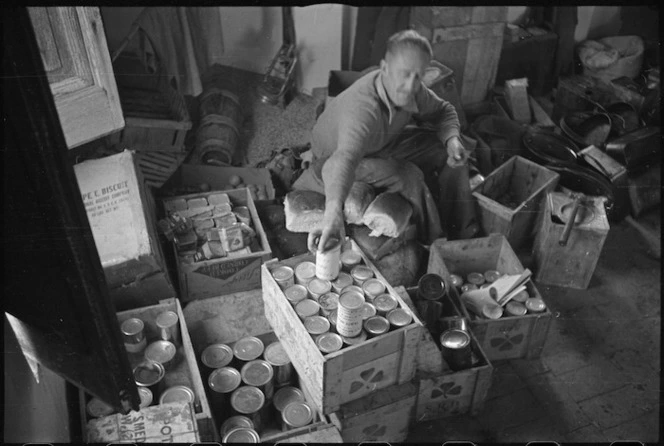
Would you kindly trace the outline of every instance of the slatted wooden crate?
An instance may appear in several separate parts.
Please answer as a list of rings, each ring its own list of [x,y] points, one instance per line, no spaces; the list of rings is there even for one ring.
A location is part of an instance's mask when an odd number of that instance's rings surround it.
[[[552,316],[548,308],[542,313],[529,313],[523,316],[504,316],[498,319],[480,319],[471,314],[459,300],[456,304],[470,322],[471,329],[487,357],[491,361],[520,358],[536,358],[540,355],[545,343]],[[488,270],[496,270],[504,274],[521,274],[524,268],[505,237],[501,234],[492,234],[487,237],[465,240],[448,241],[444,239],[438,239],[431,246],[428,268],[428,272],[440,275],[447,285],[451,283],[450,274],[457,274],[465,277],[471,272],[484,272]],[[542,297],[532,281],[527,281],[526,288],[531,297]],[[453,299],[457,296],[456,292],[451,294]]]
[[[160,188],[177,170],[182,164],[186,157],[186,153],[165,152],[153,151],[142,152],[138,151],[136,155],[137,162],[143,174],[146,184],[156,189]]]
[[[312,397],[313,401],[318,409],[327,414],[337,411],[344,404],[361,398],[377,390],[396,384],[402,384],[411,380],[415,372],[414,356],[423,326],[418,317],[413,313],[413,323],[353,346],[347,347],[327,355],[322,354],[300,320],[297,314],[272,276],[272,271],[282,265],[293,267],[304,261],[315,261],[315,257],[309,253],[278,262],[269,262],[262,265],[262,284],[266,315]],[[351,248],[361,254],[363,261],[386,286],[386,291],[397,300],[399,307],[408,309],[407,306],[382,275],[359,248],[355,242],[351,240]]]

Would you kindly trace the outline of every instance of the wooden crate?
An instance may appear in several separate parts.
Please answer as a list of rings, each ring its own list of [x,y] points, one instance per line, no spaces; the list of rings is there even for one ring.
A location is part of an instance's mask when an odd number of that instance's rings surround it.
[[[492,382],[493,368],[474,334],[470,331],[472,353],[478,359],[475,366],[466,370],[456,371],[451,370],[442,357],[442,352],[429,331],[425,329],[422,333],[422,339],[418,345],[416,361],[417,367],[416,377],[414,381],[418,387],[417,401],[414,415],[415,421],[419,422],[465,414],[476,415],[481,411]],[[397,286],[396,290],[408,305],[414,308],[410,294],[416,296],[417,287],[408,290]],[[455,303],[459,298],[449,300],[457,315],[465,315]]]
[[[136,152],[136,157],[139,167],[143,174],[146,184],[156,189],[160,188],[177,170],[181,165],[186,157],[186,153],[167,152],[155,151],[145,151],[141,152]]]
[[[513,157],[490,173],[483,182],[472,191],[479,205],[482,228],[486,234],[497,233],[505,235],[513,248],[518,249],[533,236],[537,216],[546,193],[552,191],[557,186],[559,179],[559,174],[534,162],[517,155]],[[507,206],[498,201],[507,196],[513,201],[512,206]]]
[[[180,292],[180,299],[184,302],[238,292],[261,288],[260,266],[263,262],[272,258],[271,249],[251,195],[247,188],[223,191],[230,197],[233,206],[248,206],[252,218],[253,224],[261,250],[248,254],[235,257],[227,257],[191,263],[180,261],[176,251],[177,266]],[[164,204],[176,199],[187,199],[206,197],[217,192],[206,192],[162,199]],[[172,248],[177,251],[174,243]]]
[[[545,344],[552,315],[548,307],[544,312],[515,317],[505,316],[495,320],[477,318],[469,313],[461,302],[457,300],[456,305],[470,321],[470,327],[487,357],[491,361],[521,358],[538,358]],[[487,237],[466,240],[448,241],[444,239],[438,239],[431,246],[428,268],[428,272],[438,274],[444,279],[446,284],[450,284],[450,274],[457,274],[466,277],[469,272],[483,272],[489,270],[497,270],[504,274],[520,274],[524,268],[503,234],[492,234]],[[525,285],[530,296],[542,297],[531,280]],[[457,298],[457,293],[450,293],[453,299]]]
[[[196,356],[202,369],[206,368],[200,361],[201,354],[207,346],[216,343],[224,343],[232,347],[236,341],[246,336],[255,336],[261,339],[265,345],[278,340],[265,316],[264,306],[261,289],[231,294],[190,302],[183,311]],[[321,413],[317,412],[313,423],[307,426],[268,436],[261,436],[261,442],[327,442],[341,443],[342,440],[338,430],[327,416]],[[218,429],[224,421],[217,416],[215,425]],[[305,391],[305,396],[309,397]]]
[[[338,410],[344,404],[358,399],[377,390],[396,384],[401,384],[411,380],[415,374],[414,356],[423,325],[413,312],[413,322],[409,325],[327,355],[322,354],[272,276],[271,272],[277,267],[283,265],[294,267],[302,261],[315,261],[315,257],[309,253],[278,262],[270,262],[262,265],[262,284],[266,315],[312,397],[315,406],[325,414],[329,414]],[[350,248],[360,253],[364,263],[372,269],[376,277],[386,284],[386,292],[394,296],[401,308],[409,309],[388,282],[359,248],[352,239]]]

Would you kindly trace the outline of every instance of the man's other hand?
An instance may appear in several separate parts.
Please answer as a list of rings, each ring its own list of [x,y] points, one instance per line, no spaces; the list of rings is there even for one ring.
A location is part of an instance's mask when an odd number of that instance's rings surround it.
[[[455,136],[447,140],[446,148],[448,156],[447,159],[447,164],[451,167],[457,167],[465,165],[468,159],[469,155],[461,142],[460,138]]]

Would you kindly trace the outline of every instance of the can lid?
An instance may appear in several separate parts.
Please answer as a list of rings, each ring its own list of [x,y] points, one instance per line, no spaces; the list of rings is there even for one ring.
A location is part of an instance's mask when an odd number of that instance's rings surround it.
[[[353,291],[349,291],[342,294],[339,298],[339,305],[347,309],[351,310],[360,309],[364,304],[365,300],[364,295]]]
[[[310,424],[313,420],[313,411],[310,405],[303,401],[298,401],[296,402],[292,402],[285,406],[282,412],[282,420],[288,425],[292,427],[302,427]]]
[[[153,395],[151,391],[151,390],[146,387],[139,386],[137,387],[138,391],[140,400],[139,408],[142,408],[147,407],[151,405],[153,401]]]
[[[367,295],[372,296],[376,296],[381,294],[385,292],[386,288],[385,284],[377,278],[368,279],[363,282],[362,286],[363,292]]]
[[[505,306],[505,309],[507,313],[513,316],[521,316],[526,314],[527,310],[526,306],[522,303],[510,300]]]
[[[262,391],[258,387],[247,385],[246,386],[242,386],[236,389],[231,396],[231,406],[238,412],[245,414],[251,414],[261,409],[265,402],[265,397]]]
[[[213,369],[224,367],[230,364],[233,358],[233,350],[226,344],[219,343],[217,344],[212,344],[205,348],[201,355],[201,361],[206,366]]]
[[[365,320],[369,319],[371,317],[376,315],[376,310],[375,306],[371,303],[369,302],[365,302],[362,308],[362,319]]]
[[[320,335],[316,338],[316,343],[319,349],[324,353],[330,353],[341,349],[343,342],[342,338],[337,334],[328,332]]]
[[[121,325],[121,330],[123,334],[129,336],[133,336],[140,333],[144,328],[144,323],[141,319],[135,318],[131,318],[124,321]]]
[[[485,282],[485,278],[483,274],[478,272],[472,272],[467,275],[467,282],[474,284],[478,286],[484,283]]]
[[[233,350],[234,356],[243,361],[250,361],[256,359],[262,355],[264,351],[264,343],[258,338],[253,336],[250,336],[239,339],[234,345]]]
[[[497,305],[484,305],[482,308],[482,313],[486,318],[493,319],[499,319],[503,314],[504,310],[502,306],[495,304]]]
[[[359,264],[362,260],[361,255],[357,252],[351,249],[341,252],[340,259],[343,265],[350,266]]]
[[[134,380],[138,386],[144,386],[148,387],[153,385],[160,381],[165,376],[165,369],[161,363],[149,360],[147,360],[134,367],[133,372]]]
[[[178,322],[178,317],[176,313],[172,311],[164,311],[157,316],[156,320],[156,324],[158,328],[167,328],[172,326]]]
[[[451,274],[450,277],[452,285],[456,287],[461,287],[463,284],[463,278],[460,276],[456,274]]]
[[[318,314],[320,309],[320,305],[315,301],[311,299],[306,299],[299,302],[295,307],[295,311],[300,317],[304,318]]]
[[[397,300],[390,294],[385,293],[378,296],[374,299],[373,303],[377,310],[386,313],[396,308],[398,304]]]
[[[305,261],[298,264],[295,268],[295,274],[298,279],[305,280],[309,280],[315,277],[316,268],[314,263],[309,261]]]
[[[337,320],[337,315],[338,311],[339,310],[335,309],[331,311],[330,312],[327,316],[327,317],[330,322],[330,324],[336,326]]]
[[[174,344],[169,341],[160,340],[151,343],[147,347],[144,354],[146,359],[161,363],[162,364],[166,363],[174,358],[177,350]]]
[[[306,400],[303,393],[299,388],[292,386],[285,386],[276,391],[273,397],[273,403],[276,409],[281,412],[289,403],[294,402],[301,402]]]
[[[428,300],[437,300],[441,299],[445,292],[445,284],[441,276],[433,273],[429,273],[423,275],[418,282],[418,297]]]
[[[384,333],[388,331],[390,326],[389,321],[385,318],[381,316],[373,316],[364,321],[364,328],[369,334],[376,335]]]
[[[400,327],[408,325],[412,322],[412,315],[408,313],[405,309],[401,308],[397,308],[390,311],[387,315],[387,319],[392,325]]]
[[[266,384],[272,380],[274,373],[272,366],[266,360],[257,359],[246,363],[241,370],[241,376],[244,383],[248,385],[258,387]]]
[[[498,279],[502,274],[499,271],[495,270],[486,270],[488,271],[484,272],[484,277],[486,281],[487,282],[491,283]]]
[[[315,277],[309,282],[307,287],[310,293],[318,295],[321,295],[331,291],[331,281],[322,279]]]
[[[260,437],[258,433],[253,429],[248,428],[244,427],[237,427],[228,432],[224,437],[222,441],[224,443],[260,443]]]
[[[264,355],[265,360],[273,366],[281,366],[289,364],[291,361],[282,344],[278,341],[277,341],[270,344],[265,348]]]
[[[529,311],[540,312],[544,311],[546,309],[546,305],[542,299],[538,297],[529,297],[525,302],[525,306]]]
[[[361,295],[363,295],[364,291],[363,290],[360,286],[354,285],[349,285],[345,287],[344,287],[339,294],[344,294],[344,293],[349,291],[353,291],[360,294]]]
[[[511,297],[513,301],[518,302],[525,303],[530,296],[529,295],[528,291],[524,290]]]
[[[342,336],[343,343],[350,346],[358,344],[366,340],[368,336],[366,330],[362,329],[359,335],[354,337],[350,337]]]
[[[195,395],[192,389],[186,386],[181,385],[177,385],[169,388],[165,390],[161,395],[159,400],[159,404],[164,404],[179,401],[183,401],[188,402],[193,404],[195,400]]]
[[[320,307],[327,311],[331,311],[338,308],[339,300],[339,295],[333,292],[329,292],[320,296],[318,300]]]
[[[254,424],[252,420],[246,416],[242,415],[235,415],[226,419],[222,424],[220,428],[220,432],[223,437],[229,432],[235,428],[239,427],[243,427],[247,428],[254,429]]]
[[[116,411],[112,406],[97,398],[93,397],[86,405],[87,413],[91,416],[97,418],[107,416],[112,414]]]
[[[351,276],[356,280],[362,282],[373,277],[374,275],[373,270],[367,266],[363,265],[356,265],[351,271]]]
[[[308,332],[312,335],[318,335],[329,331],[330,327],[330,321],[326,317],[317,315],[308,317],[304,321],[304,325]]]
[[[222,393],[229,393],[237,389],[241,382],[241,376],[239,371],[232,367],[227,366],[214,370],[210,375],[208,379],[208,385],[213,392]]]
[[[272,271],[272,274],[275,280],[280,281],[284,281],[288,280],[292,277],[294,273],[293,269],[287,266],[279,266]]]
[[[296,284],[283,291],[288,301],[293,305],[307,298],[308,296],[308,291],[306,287],[300,284]]]
[[[478,288],[478,286],[474,284],[470,283],[466,283],[461,286],[461,292],[464,293],[468,291],[475,290],[479,289]]]
[[[345,287],[353,284],[353,280],[349,273],[341,271],[335,280],[331,282],[333,289],[341,291]]]
[[[440,341],[442,346],[449,349],[460,349],[466,347],[470,342],[470,336],[465,332],[461,330],[455,329],[450,329],[442,333],[440,337]]]

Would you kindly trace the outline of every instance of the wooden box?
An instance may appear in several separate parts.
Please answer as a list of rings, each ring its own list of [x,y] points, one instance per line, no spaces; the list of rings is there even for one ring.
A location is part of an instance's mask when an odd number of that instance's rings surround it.
[[[487,357],[491,361],[521,358],[538,358],[545,344],[552,315],[548,308],[542,313],[529,313],[523,316],[505,316],[494,320],[477,318],[470,314],[464,305],[459,301],[457,305],[470,322],[471,329]],[[436,240],[431,246],[428,268],[428,272],[439,274],[444,280],[446,284],[450,284],[450,274],[457,274],[465,277],[471,272],[484,272],[488,270],[496,270],[504,274],[521,274],[524,268],[505,237],[500,234],[492,234],[487,237],[466,240],[448,241],[441,239]],[[531,280],[525,285],[530,296],[541,298],[541,295]],[[451,293],[454,299],[455,293]]]
[[[621,220],[629,213],[630,201],[628,193],[628,172],[625,166],[617,161],[605,152],[595,146],[591,145],[577,153],[583,161],[590,167],[605,177],[610,181],[612,187],[614,200],[611,213],[615,216],[617,220]]]
[[[260,266],[263,262],[272,258],[271,249],[259,217],[253,200],[247,188],[224,191],[229,197],[233,206],[245,206],[249,209],[260,250],[253,252],[232,257],[226,257],[190,263],[183,262],[176,253],[180,293],[180,298],[183,302],[260,288],[261,284],[260,274]],[[190,199],[194,198],[207,197],[216,192],[207,192],[163,199],[164,204],[176,199]]]
[[[661,202],[661,163],[657,162],[633,172],[628,175],[628,194],[633,216],[637,217],[646,211],[658,206]]]
[[[473,190],[473,195],[479,204],[481,224],[485,234],[498,233],[505,235],[512,247],[518,249],[533,236],[536,218],[540,210],[541,203],[546,193],[554,190],[559,180],[559,174],[534,162],[517,155],[498,167],[486,177],[484,182],[479,185]]]
[[[303,325],[297,314],[272,276],[272,271],[282,265],[293,267],[304,261],[315,261],[315,257],[309,253],[278,262],[270,262],[262,265],[263,294],[266,316],[293,363],[300,377],[305,383],[317,408],[327,415],[336,411],[344,404],[361,398],[370,393],[395,384],[402,384],[412,379],[415,372],[414,356],[423,325],[413,312],[413,323],[360,343],[329,354],[323,355]],[[360,253],[364,263],[372,269],[376,277],[386,284],[386,292],[392,295],[397,301],[400,308],[408,309],[407,306],[382,275],[359,248],[352,239],[350,248]]]
[[[185,307],[183,312],[190,334],[194,350],[204,376],[208,375],[208,370],[200,361],[203,350],[209,345],[216,343],[224,343],[232,347],[236,341],[246,336],[255,336],[261,339],[266,346],[273,342],[278,340],[265,316],[264,307],[261,289],[230,294],[191,302]],[[329,418],[321,413],[316,413],[314,422],[310,425],[273,435],[261,436],[262,442],[328,442],[341,443],[342,439],[337,428],[332,424]],[[220,427],[224,420],[216,416],[216,428]],[[310,398],[304,388],[305,397]]]
[[[528,91],[528,78],[518,78],[505,81],[505,99],[512,116],[514,120],[521,123],[530,124],[532,119]]]

